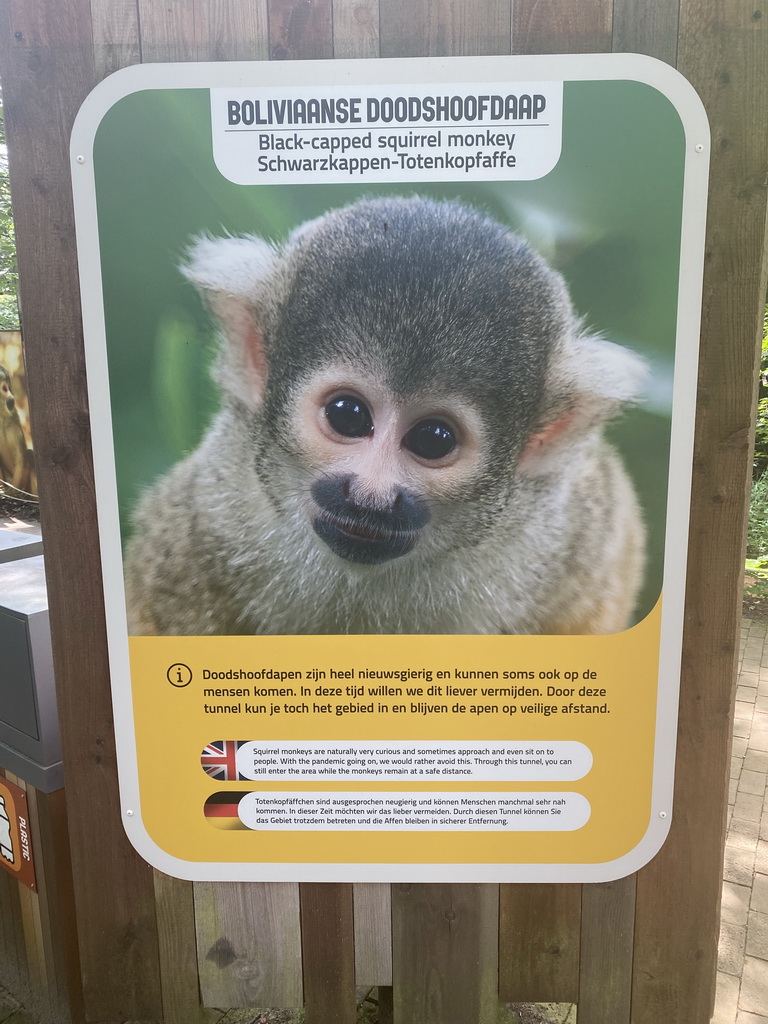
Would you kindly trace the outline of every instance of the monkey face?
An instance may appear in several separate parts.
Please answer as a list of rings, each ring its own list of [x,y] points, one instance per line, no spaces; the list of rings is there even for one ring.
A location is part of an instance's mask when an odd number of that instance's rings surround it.
[[[640,394],[644,373],[643,364],[626,350],[583,333],[562,278],[518,236],[483,215],[460,206],[416,197],[360,201],[298,227],[282,247],[249,236],[198,240],[183,271],[202,292],[221,327],[222,343],[215,373],[227,400],[231,424],[247,423],[248,457],[276,525],[306,557],[328,554],[362,570],[416,557],[429,565],[495,538],[500,544],[524,544],[527,524],[542,517],[538,502],[547,480],[575,474],[601,436],[603,423]]]
[[[0,406],[4,412],[11,413],[15,410],[15,400],[11,390],[10,381],[10,377],[7,371],[4,367],[0,366]]]
[[[418,546],[435,547],[435,514],[457,492],[466,490],[467,480],[479,472],[481,432],[479,420],[469,407],[453,402],[451,406],[432,397],[399,397],[380,382],[345,368],[325,374],[298,395],[298,428],[302,450],[294,453],[309,467],[311,476],[308,513],[312,529],[334,554],[349,562],[368,565],[383,564],[411,553]]]

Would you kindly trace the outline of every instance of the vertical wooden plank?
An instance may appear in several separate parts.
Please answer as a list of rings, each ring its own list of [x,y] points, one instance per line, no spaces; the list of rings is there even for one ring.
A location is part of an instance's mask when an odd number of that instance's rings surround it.
[[[166,900],[170,916],[191,901],[194,907],[197,952],[196,965],[188,964],[190,982],[194,970],[198,972],[203,1006],[299,1006],[302,1000],[301,957],[298,884],[280,884],[196,883],[184,889],[185,883],[175,882],[175,898]],[[266,0],[244,5],[240,0],[226,0],[222,3],[197,0],[194,27],[196,57],[205,60],[265,59],[269,53],[267,7]],[[162,964],[163,978],[170,973],[169,984],[175,985],[173,956],[169,955]],[[169,930],[176,926],[169,919]],[[182,1013],[177,1024],[184,1024]]]
[[[503,54],[511,51],[512,0],[485,0],[481,3],[467,3],[462,0],[435,0],[435,2],[413,3],[409,0],[380,0],[381,56],[429,56]]]
[[[394,1016],[396,1024],[492,1024],[498,1017],[498,947],[496,923],[498,919],[498,886],[477,884],[419,884],[395,884],[392,889]]]
[[[303,59],[327,59],[333,57],[332,20],[332,0],[268,0],[269,52],[270,58],[274,60]]]
[[[586,956],[581,956],[582,904],[580,886],[553,886],[541,885],[523,886],[501,885],[500,890],[500,994],[507,1001],[535,1001],[578,1002],[580,970],[599,970],[599,964],[591,961],[588,943]],[[512,53],[600,52],[610,50],[612,37],[612,0],[564,0],[556,4],[541,4],[525,0],[517,0],[513,8]],[[590,920],[585,923],[589,931],[600,926],[598,921]],[[630,902],[625,909],[629,915],[633,908]]]
[[[379,56],[379,0],[333,0],[333,52],[335,58],[374,58]]]
[[[241,1006],[300,1006],[302,1001],[301,946],[298,887],[291,883],[196,883],[194,891],[199,973],[203,1005],[220,1007]]]
[[[143,62],[182,62],[197,59],[197,45],[195,29],[195,12],[196,0],[175,0],[171,3],[163,2],[159,3],[154,0],[137,0],[139,13],[141,58]]]
[[[512,21],[511,0],[486,0],[482,3],[467,3],[462,0],[439,0],[438,12],[437,55],[469,55],[509,54],[511,50],[511,31]]]
[[[17,881],[3,870],[0,874],[0,983],[17,999],[22,1003],[28,1003],[30,998],[29,983],[29,973],[27,965],[20,897],[20,887]]]
[[[19,886],[19,896],[27,964],[29,973],[30,998],[26,1006],[38,1018],[44,1021],[52,1020],[51,1005],[49,999],[49,982],[41,922],[39,896],[26,887]]]
[[[501,885],[500,890],[499,964],[499,990],[502,1001],[574,1003],[578,1001],[579,991],[580,928],[581,916],[581,885],[529,884],[525,885]]]
[[[380,18],[380,48],[382,57],[417,57],[435,55],[437,47],[437,30],[438,8],[435,2],[414,3],[413,0],[379,0]]]
[[[70,831],[87,1017],[99,1019],[152,1019],[161,1013],[151,873],[123,836],[117,785],[90,445],[67,144],[75,112],[95,81],[89,0],[0,0],[0,56],[19,262],[26,359],[40,489],[53,650],[72,827]]]
[[[196,950],[194,906],[192,885],[155,870],[154,884],[157,914],[163,1012],[163,1024],[191,1024],[202,1019],[200,1001]]]
[[[356,1018],[353,906],[352,884],[302,883],[300,887],[304,1001],[307,1024],[355,1024]]]
[[[604,1021],[613,1024],[629,1024],[630,1016],[636,875],[612,882],[584,885],[582,889],[582,919],[581,948],[582,966],[578,1002],[579,1019],[585,1024],[599,1024]]]
[[[656,1024],[660,1021],[707,1024],[713,1004],[726,801],[741,594],[747,490],[751,474],[751,418],[759,353],[760,326],[766,285],[766,212],[765,171],[768,161],[768,77],[768,20],[756,6],[732,0],[681,0],[678,68],[694,84],[707,109],[713,135],[693,482],[674,815],[670,836],[655,859],[638,874],[632,1024]]]
[[[34,892],[26,886],[19,886],[19,899],[29,979],[30,997],[26,1007],[44,1021],[52,1018],[52,1007],[49,998],[49,988],[48,965],[41,916],[39,891]],[[29,824],[33,851],[37,848],[36,867],[36,875],[44,876],[44,860],[40,846],[39,830],[32,826],[32,810],[28,802],[29,816]],[[6,770],[5,775],[8,781],[16,785],[27,794],[27,782]]]
[[[392,904],[394,1013],[397,1024],[423,1024],[460,1022],[464,1024],[496,1019],[498,980],[498,887],[477,885],[418,885],[394,887]],[[380,0],[381,56],[417,56],[510,53],[511,6],[506,0],[469,4],[446,0],[417,4],[395,0]]]
[[[266,0],[197,0],[194,28],[197,60],[225,61],[242,60],[266,60],[268,56],[267,11]]]
[[[353,885],[354,897],[354,926],[356,983],[358,987],[392,985],[391,889],[389,885],[370,883],[357,883]]]
[[[534,0],[516,0],[513,10],[512,39],[512,53],[519,54],[582,52],[604,52],[611,50],[612,16],[612,0],[560,0],[556,3],[539,3]]]
[[[140,62],[141,58],[140,50],[137,0],[91,0],[93,49],[96,78],[100,80],[121,67]]]
[[[662,60],[674,66],[676,62],[679,9],[679,0],[646,0],[640,5],[631,0],[614,0],[613,11],[613,50],[620,52],[633,52],[646,54]]]
[[[22,1003],[30,1001],[29,976],[24,939],[24,932],[21,908],[19,883],[8,872],[0,871],[0,983],[16,998]],[[9,778],[11,773],[0,767],[0,777]]]
[[[48,795],[27,786],[27,792],[36,862],[36,873],[44,944],[54,1021],[79,1020],[83,1018],[83,997],[75,916],[75,904],[68,836],[66,802],[63,788]]]

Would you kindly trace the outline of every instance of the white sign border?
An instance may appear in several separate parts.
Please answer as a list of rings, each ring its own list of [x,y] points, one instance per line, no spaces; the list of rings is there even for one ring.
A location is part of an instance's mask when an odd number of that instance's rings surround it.
[[[672,810],[693,445],[710,145],[709,127],[703,104],[692,86],[673,67],[643,54],[614,53],[574,55],[408,58],[320,61],[145,64],[123,68],[101,82],[84,101],[72,131],[71,162],[96,492],[121,802],[125,832],[138,853],[151,865],[173,876],[187,880],[400,882],[422,880],[434,882],[593,882],[614,880],[639,870],[659,851],[668,833]],[[269,86],[384,84],[508,81],[637,81],[658,90],[680,115],[685,135],[684,181],[668,506],[665,542],[664,579],[651,814],[648,830],[636,847],[617,860],[592,864],[529,864],[507,863],[454,864],[198,862],[179,859],[162,850],[146,832],[141,815],[126,620],[97,217],[93,146],[99,124],[114,104],[130,94],[147,90]]]

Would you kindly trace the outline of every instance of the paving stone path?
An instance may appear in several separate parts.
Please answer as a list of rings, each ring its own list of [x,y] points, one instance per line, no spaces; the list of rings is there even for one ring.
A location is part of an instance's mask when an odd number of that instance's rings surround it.
[[[725,858],[716,1005],[712,1024],[768,1024],[768,796],[766,792],[768,773],[768,646],[765,623],[743,619],[736,702]]]

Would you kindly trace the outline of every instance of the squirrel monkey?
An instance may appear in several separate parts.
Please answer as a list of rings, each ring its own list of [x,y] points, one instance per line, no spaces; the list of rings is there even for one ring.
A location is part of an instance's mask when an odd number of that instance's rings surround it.
[[[519,237],[489,218],[460,204],[417,197],[363,200],[303,224],[279,247],[252,236],[203,239],[194,244],[183,272],[203,294],[221,330],[216,373],[223,405],[199,447],[149,490],[139,505],[125,559],[129,628],[134,634],[425,633],[600,634],[628,626],[644,569],[644,529],[633,488],[617,454],[602,436],[605,422],[639,397],[646,377],[645,364],[630,351],[584,332],[561,277]]]
[[[11,376],[6,368],[0,364],[0,481],[10,485],[12,496],[18,491],[27,494],[37,495],[37,484],[32,450],[28,449],[11,385]]]

